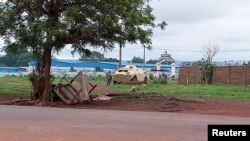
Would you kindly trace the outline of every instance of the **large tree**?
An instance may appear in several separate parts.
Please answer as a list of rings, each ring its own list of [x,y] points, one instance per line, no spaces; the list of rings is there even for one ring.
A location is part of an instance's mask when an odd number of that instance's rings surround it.
[[[73,52],[83,53],[87,51],[86,46],[99,47],[106,49],[113,47],[115,43],[124,44],[127,42],[136,44],[138,40],[143,46],[150,48],[151,44],[152,29],[157,26],[164,28],[166,24],[165,21],[157,25],[154,22],[155,18],[152,13],[152,9],[149,4],[149,0],[9,0],[4,2],[0,2],[0,36],[4,39],[5,43],[4,49],[14,51],[18,48],[26,49],[30,49],[35,53],[41,55],[41,63],[42,61],[40,72],[42,77],[39,80],[39,98],[45,102],[49,95],[49,85],[50,77],[51,57],[53,52],[60,52],[66,45],[70,44]]]

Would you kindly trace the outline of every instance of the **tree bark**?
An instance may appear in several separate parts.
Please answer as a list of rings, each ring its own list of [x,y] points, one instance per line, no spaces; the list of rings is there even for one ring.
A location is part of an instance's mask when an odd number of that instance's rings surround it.
[[[50,81],[50,74],[51,60],[52,56],[51,58],[51,51],[53,51],[49,48],[45,48],[43,56],[44,57],[43,61],[44,59],[43,66],[44,66],[43,71],[43,79],[44,77],[43,81],[44,85],[42,86],[44,86],[42,92],[42,102],[44,105],[47,101],[49,97]]]

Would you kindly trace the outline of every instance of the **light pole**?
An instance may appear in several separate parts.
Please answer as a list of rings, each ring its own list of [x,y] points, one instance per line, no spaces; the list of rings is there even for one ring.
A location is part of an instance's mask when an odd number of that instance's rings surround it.
[[[145,66],[145,47],[144,45],[144,49],[143,62],[143,70],[146,71]]]
[[[122,59],[122,43],[120,43],[119,48],[120,48],[119,51],[119,68],[123,67],[122,66],[122,61],[121,63]]]

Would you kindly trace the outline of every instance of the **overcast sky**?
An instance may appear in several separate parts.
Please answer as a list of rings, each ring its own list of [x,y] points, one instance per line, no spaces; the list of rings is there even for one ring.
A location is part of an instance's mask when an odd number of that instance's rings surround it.
[[[164,48],[177,60],[200,60],[202,57],[201,47],[210,42],[217,44],[220,50],[215,58],[216,61],[239,60],[250,60],[250,20],[249,16],[250,12],[249,8],[250,4],[250,0],[167,0],[158,2],[158,1],[152,2],[152,5],[155,10],[154,13],[158,20],[165,20],[169,25],[165,31],[156,31],[153,40],[153,46],[156,48]],[[156,49],[149,53],[148,58],[156,57],[161,51]]]
[[[151,4],[154,9],[154,13],[158,21],[165,20],[168,24],[165,31],[155,30],[153,40],[153,50],[146,53],[146,59],[158,59],[163,51],[166,50],[177,60],[200,60],[203,56],[200,48],[209,42],[217,44],[220,50],[215,58],[216,61],[239,60],[250,60],[250,16],[250,1],[248,0],[159,0],[161,1],[155,0]],[[143,51],[141,45],[138,44],[134,47],[138,49],[130,49],[132,45],[127,45],[126,49],[123,50],[123,59],[130,59],[134,56],[143,56]],[[118,57],[118,50],[114,52],[105,54],[108,57]]]
[[[232,60],[239,61],[250,60],[250,8],[250,0],[154,0],[150,3],[154,9],[154,13],[157,21],[165,21],[169,24],[164,31],[157,29],[155,30],[153,38],[153,51],[146,51],[146,60],[153,59],[158,59],[165,49],[170,53],[175,60],[192,61],[200,60],[203,56],[201,51],[201,47],[211,42],[215,43],[219,47],[219,51],[214,61],[227,61]],[[143,49],[140,44],[134,45],[127,44],[125,49],[123,49],[123,60],[129,60],[133,58],[133,56],[143,57]],[[60,55],[56,55],[57,58],[64,59],[72,58],[69,49],[65,49]],[[119,51],[117,46],[113,52],[104,53],[106,57],[113,57],[118,58]],[[78,59],[78,55],[75,55],[74,59]]]

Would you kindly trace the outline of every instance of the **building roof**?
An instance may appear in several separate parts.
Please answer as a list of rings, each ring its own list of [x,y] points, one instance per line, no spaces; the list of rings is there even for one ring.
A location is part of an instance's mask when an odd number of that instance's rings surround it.
[[[109,69],[114,70],[118,69],[118,62],[106,62],[92,61],[88,61],[70,60],[63,60],[53,59],[51,65],[51,66],[56,67],[75,67],[90,68],[94,68],[98,66],[104,69]],[[144,65],[141,63],[124,63],[123,61],[122,65],[123,67],[127,65],[131,65],[132,64],[139,68],[143,68]],[[154,64],[145,64],[145,67],[148,69],[155,69],[156,67],[156,65]],[[170,70],[172,66],[163,64],[161,67],[163,69]],[[29,64],[29,66],[35,66],[37,62],[35,61],[30,61]],[[178,65],[177,68],[179,68]]]

